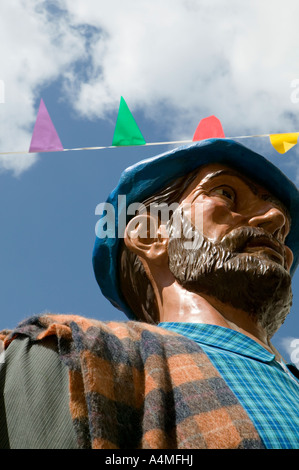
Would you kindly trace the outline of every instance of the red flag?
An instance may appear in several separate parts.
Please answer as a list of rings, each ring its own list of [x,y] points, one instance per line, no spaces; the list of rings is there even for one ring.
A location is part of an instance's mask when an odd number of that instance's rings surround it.
[[[224,138],[225,136],[220,120],[214,116],[210,116],[210,117],[205,118],[200,121],[196,130],[193,137],[193,141],[198,141],[210,138]]]

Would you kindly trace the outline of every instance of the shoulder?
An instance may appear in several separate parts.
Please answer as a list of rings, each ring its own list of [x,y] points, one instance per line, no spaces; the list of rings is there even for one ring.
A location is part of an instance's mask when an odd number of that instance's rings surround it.
[[[113,334],[121,339],[123,338],[130,337],[138,339],[144,332],[148,332],[154,335],[167,336],[175,336],[176,334],[161,328],[159,326],[136,321],[118,322],[120,321],[101,321],[95,318],[69,314],[52,314],[48,313],[40,315],[32,316],[24,320],[14,329],[8,332],[5,337],[2,337],[7,344],[16,336],[25,335],[34,340],[40,340],[48,336],[55,336],[67,338],[71,337],[77,330],[84,334],[93,332],[102,333]]]
[[[10,345],[17,339],[27,338],[31,345],[45,344],[50,340],[57,345],[56,349],[61,360],[71,368],[78,368],[82,352],[111,361],[130,362],[138,364],[147,360],[149,356],[158,356],[163,357],[194,352],[195,343],[176,333],[168,331],[158,326],[136,321],[121,322],[115,321],[107,322],[76,315],[52,314],[45,314],[31,317],[20,323],[4,340],[6,349],[10,349]]]

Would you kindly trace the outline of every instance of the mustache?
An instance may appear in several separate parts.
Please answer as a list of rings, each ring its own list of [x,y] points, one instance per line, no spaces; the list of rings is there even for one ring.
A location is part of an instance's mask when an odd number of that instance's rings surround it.
[[[286,256],[284,244],[280,242],[277,238],[270,233],[261,228],[255,227],[240,227],[233,230],[222,238],[218,244],[225,250],[227,250],[233,253],[242,253],[248,247],[261,246],[265,246],[270,248],[278,253],[284,260],[284,264],[286,267]]]
[[[174,258],[178,255],[174,252],[183,248],[190,263],[195,263],[199,270],[201,268],[202,256],[209,258],[210,268],[220,266],[234,258],[245,259],[243,255],[254,256],[254,260],[259,258],[253,255],[255,251],[261,251],[265,248],[270,248],[275,261],[279,263],[284,269],[288,270],[287,254],[284,243],[280,241],[277,237],[261,227],[244,226],[236,227],[225,235],[219,240],[215,241],[208,238],[197,228],[183,212],[179,211],[175,218],[173,214],[168,227],[169,239],[168,249]]]

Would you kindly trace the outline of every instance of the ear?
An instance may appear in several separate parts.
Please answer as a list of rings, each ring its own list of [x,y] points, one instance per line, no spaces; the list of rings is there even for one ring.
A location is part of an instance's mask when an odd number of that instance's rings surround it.
[[[149,263],[152,262],[159,264],[169,257],[167,255],[168,235],[165,226],[158,226],[158,222],[156,218],[147,213],[135,216],[128,224],[125,231],[124,240],[125,243],[128,248],[141,258]]]

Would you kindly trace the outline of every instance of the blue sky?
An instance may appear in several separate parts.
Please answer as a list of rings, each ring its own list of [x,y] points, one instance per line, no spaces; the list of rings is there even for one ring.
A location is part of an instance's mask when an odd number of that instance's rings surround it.
[[[295,20],[298,7],[295,1],[286,2],[293,13],[291,18],[280,10],[278,1],[271,2],[271,11],[255,0],[246,6],[233,0],[225,10],[220,0],[204,1],[131,1],[58,0],[52,1],[12,0],[4,5],[0,20],[0,78],[5,84],[5,103],[0,103],[0,152],[28,150],[40,99],[44,101],[64,147],[71,148],[111,145],[121,94],[125,98],[147,142],[191,139],[199,120],[214,113],[221,120],[226,136],[234,136],[299,131],[299,104],[291,101],[292,83],[299,75],[294,47],[298,34]],[[124,320],[125,316],[119,312],[102,296],[93,276],[91,261],[97,218],[94,211],[98,203],[104,202],[124,169],[135,162],[166,150],[167,146],[48,153],[16,156],[0,156],[0,203],[1,225],[0,238],[1,328],[11,328],[28,316],[45,311],[80,314],[104,320]],[[273,148],[267,138],[239,140],[254,150],[260,151],[279,167],[298,185],[299,179],[299,150],[298,145],[281,157]],[[299,273],[293,279],[294,303],[289,317],[272,342],[287,357],[291,338],[299,338]]]

